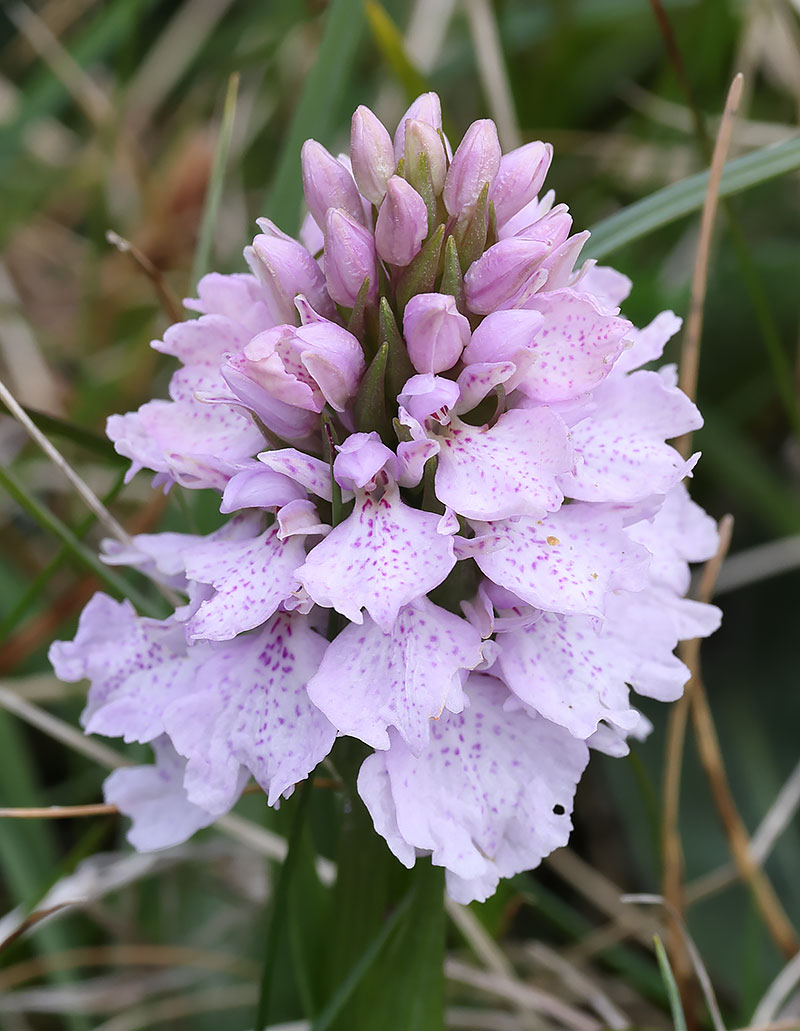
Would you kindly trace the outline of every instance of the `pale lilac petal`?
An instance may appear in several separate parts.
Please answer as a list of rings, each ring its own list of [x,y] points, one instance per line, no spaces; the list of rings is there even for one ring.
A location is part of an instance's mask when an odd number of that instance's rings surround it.
[[[368,758],[358,776],[359,791],[380,831],[388,831],[387,842],[401,861],[411,865],[411,847],[431,854],[433,863],[446,867],[448,893],[461,904],[484,899],[494,891],[500,879],[534,867],[548,854],[567,842],[571,828],[570,814],[576,786],[589,757],[585,743],[573,738],[563,728],[525,713],[503,711],[508,690],[494,677],[473,674],[466,683],[471,705],[460,715],[448,715],[432,727],[430,748],[416,758],[395,731],[390,732],[391,747]],[[388,804],[394,802],[394,820],[377,808]]]
[[[328,463],[292,448],[261,452],[257,457],[266,466],[291,478],[311,493],[330,502],[332,498],[331,470]]]
[[[244,326],[231,319],[214,313],[171,325],[164,334],[163,340],[154,340],[151,345],[156,351],[176,357],[185,365],[201,365],[216,368],[226,353],[241,350],[247,343],[253,334]]]
[[[296,499],[285,505],[277,511],[278,533],[278,538],[282,540],[295,535],[307,536],[312,535],[325,535],[330,532],[331,526],[321,522],[316,506],[313,502],[307,499]]]
[[[278,612],[260,631],[216,647],[203,669],[195,691],[175,701],[165,713],[165,725],[177,750],[188,759],[185,782],[190,801],[209,809],[224,809],[233,804],[240,788],[242,766],[250,772],[268,795],[268,805],[274,805],[282,795],[288,794],[329,752],[336,735],[335,729],[309,699],[305,687],[317,669],[326,647],[325,639],[312,630],[305,615]]]
[[[645,548],[631,539],[623,529],[621,514],[613,511],[598,511],[594,506],[573,503],[541,520],[526,518],[495,523],[487,528],[486,548],[480,549],[480,539],[475,543],[474,557],[484,574],[495,583],[511,591],[526,603],[545,610],[567,614],[603,615],[608,594],[617,589],[637,591],[644,587],[651,556]]]
[[[404,487],[415,487],[422,478],[426,462],[439,453],[439,445],[437,441],[430,439],[399,442],[397,449],[398,483]]]
[[[435,482],[436,495],[440,501],[465,517],[488,520],[526,514],[538,517],[559,507],[563,498],[555,479],[571,467],[572,456],[566,427],[557,414],[547,407],[530,410],[513,410],[506,413],[491,427],[473,427],[454,419],[447,431],[438,438],[441,446]]]
[[[630,372],[649,362],[655,361],[662,356],[665,345],[681,329],[682,319],[670,311],[663,311],[649,325],[642,329],[633,329],[627,334],[626,347],[621,353],[614,366],[614,372]],[[585,279],[581,284],[582,289],[585,284]]]
[[[659,511],[651,518],[637,522],[629,527],[630,536],[648,548],[653,555],[650,575],[652,582],[667,585],[682,596],[688,590],[690,578],[688,563],[705,561],[714,556],[720,542],[716,523],[704,510],[691,499],[685,486],[679,483],[667,494]]]
[[[101,560],[108,565],[123,565],[138,569],[142,574],[168,586],[180,590],[186,590],[184,555],[185,548],[201,542],[204,538],[200,535],[176,533],[167,531],[154,534],[141,534],[134,536],[128,545],[115,539],[104,539],[101,543]]]
[[[401,608],[425,594],[444,580],[455,563],[452,537],[438,533],[439,515],[412,509],[401,501],[398,489],[388,489],[379,501],[366,494],[357,497],[354,512],[312,550],[296,576],[317,604],[334,608],[355,623],[363,623],[363,608],[385,632],[390,632]]]
[[[517,378],[518,367],[514,362],[507,361],[496,363],[474,363],[463,369],[458,378],[459,400],[453,409],[455,414],[471,412],[493,389],[500,385],[506,385]],[[507,394],[512,389],[509,385],[505,387]]]
[[[463,707],[462,682],[467,673],[481,662],[481,636],[468,622],[423,598],[401,610],[390,633],[385,633],[367,616],[361,626],[350,623],[329,645],[317,674],[308,685],[309,696],[341,733],[359,738],[375,748],[389,748],[388,726],[395,727],[413,752],[418,755],[428,744],[432,720],[438,720],[446,707],[451,712],[460,712]]]
[[[248,508],[260,508],[267,509],[283,506],[294,500],[305,497],[305,491],[295,480],[254,461],[253,465],[236,473],[227,484],[224,491],[220,511],[225,514]]]
[[[183,303],[187,309],[206,315],[221,315],[241,325],[252,335],[267,329],[274,323],[261,286],[254,275],[241,273],[225,274],[211,272],[202,277],[197,286],[197,298],[185,299]]]
[[[277,522],[258,538],[238,542],[222,541],[206,542],[188,550],[186,554],[186,568],[189,579],[212,585],[215,589],[214,595],[203,603],[186,624],[186,632],[190,639],[224,641],[264,623],[297,587],[295,571],[303,562],[305,555],[302,537],[292,536],[282,542],[279,536],[279,526]]]
[[[104,782],[104,798],[107,804],[114,805],[133,822],[127,834],[128,841],[138,850],[144,852],[161,850],[183,843],[198,830],[211,824],[231,807],[227,806],[209,811],[189,801],[183,783],[186,764],[184,759],[177,755],[166,737],[162,737],[153,742],[152,746],[156,756],[156,764],[116,769]]]
[[[630,322],[603,308],[591,296],[569,289],[547,290],[530,300],[527,307],[543,314],[544,322],[531,345],[536,358],[518,385],[527,396],[543,402],[561,401],[576,397],[594,387],[606,377],[623,347],[625,338],[633,327]]]
[[[169,699],[192,684],[194,660],[187,657],[186,642],[181,625],[171,620],[161,621],[138,616],[129,601],[117,602],[104,594],[96,593],[82,612],[74,641],[56,641],[50,647],[49,658],[58,677],[68,683],[87,678],[90,682],[87,704],[80,719],[87,732],[122,737],[127,741],[150,741],[163,732],[162,712]]]
[[[567,496],[587,501],[633,502],[657,494],[665,494],[685,476],[697,460],[697,455],[687,462],[665,441],[701,427],[702,420],[696,407],[677,387],[671,386],[656,372],[638,371],[628,376],[610,377],[595,390],[585,417],[571,427],[572,438],[578,460],[575,471],[561,477],[559,483]]]
[[[581,280],[581,291],[592,295],[602,304],[611,308],[617,308],[626,300],[632,290],[632,282],[629,277],[609,266],[593,265],[584,275]]]
[[[600,720],[607,719],[622,727],[634,727],[638,716],[630,706],[628,697],[626,656],[613,639],[609,638],[591,617],[544,613],[535,622],[526,627],[498,635],[499,665],[504,681],[520,699],[550,721],[564,727],[575,737],[586,739],[596,730]]]

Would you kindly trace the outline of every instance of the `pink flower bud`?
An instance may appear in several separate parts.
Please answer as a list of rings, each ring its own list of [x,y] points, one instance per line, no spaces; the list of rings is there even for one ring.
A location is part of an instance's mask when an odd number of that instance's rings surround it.
[[[379,256],[391,265],[402,266],[408,265],[419,251],[428,231],[428,215],[424,200],[404,178],[393,175],[387,182],[386,194],[378,215],[375,232],[375,242]]]
[[[377,432],[353,433],[341,445],[337,445],[338,454],[334,461],[334,476],[339,485],[348,490],[370,488],[375,477],[388,465],[388,471],[394,479],[397,474],[397,462],[394,453],[382,443]]]
[[[357,222],[363,225],[364,217],[362,201],[350,171],[320,144],[313,140],[307,140],[304,144],[301,153],[303,187],[307,205],[317,225],[321,227],[325,225],[326,212],[331,208],[341,209]]]
[[[374,205],[380,204],[386,192],[386,186],[395,169],[394,151],[390,134],[382,123],[369,108],[362,105],[358,107],[352,118],[350,155],[355,180],[362,195]]]
[[[291,326],[278,326],[257,335],[251,339],[239,355],[228,355],[222,367],[223,376],[234,391],[260,415],[262,406],[268,406],[270,400],[317,413],[321,412],[326,402],[338,411],[343,411],[347,402],[355,393],[365,368],[362,350],[356,338],[341,327],[329,322],[313,322],[296,329]],[[241,394],[242,377],[249,381],[246,397]],[[251,403],[260,394],[264,395],[257,408]]]
[[[520,307],[531,296],[544,285],[548,273],[539,267],[550,252],[548,243],[535,240],[514,238],[503,240],[491,247],[476,261],[472,264],[465,275],[465,288],[467,304],[472,312],[484,314],[500,309]]]
[[[377,301],[378,287],[377,257],[374,238],[370,232],[356,222],[345,212],[339,209],[331,209],[327,213],[325,227],[325,264],[328,292],[334,301],[346,307],[353,307],[365,278],[369,277],[368,303]]]
[[[446,209],[450,215],[457,216],[474,206],[485,184],[489,183],[491,187],[500,167],[501,151],[496,127],[493,121],[485,119],[472,123],[458,147],[446,176],[443,197]]]
[[[403,327],[410,359],[416,370],[421,373],[438,373],[454,367],[470,338],[470,328],[468,320],[457,310],[454,298],[449,295],[428,293],[413,296],[409,301],[404,312]]]
[[[441,135],[434,127],[425,122],[414,119],[406,121],[404,150],[405,164],[405,175],[412,180],[418,172],[422,155],[427,157],[434,192],[438,195],[443,189],[447,171],[447,160]]]
[[[517,230],[515,237],[519,239],[537,240],[546,243],[552,248],[558,247],[568,238],[572,225],[572,218],[566,205],[560,204],[537,219],[524,227]]]
[[[536,141],[518,148],[502,156],[498,172],[490,191],[489,198],[494,204],[498,225],[503,226],[507,220],[518,212],[538,195],[552,160],[552,145]]]
[[[297,294],[304,294],[316,310],[327,316],[336,314],[327,293],[323,274],[318,264],[301,244],[282,236],[260,234],[255,237],[252,247],[245,250],[245,257],[265,292],[267,305],[275,323],[292,323],[296,321],[294,299]]]
[[[430,92],[421,95],[415,99],[400,120],[394,138],[394,149],[395,161],[398,162],[404,156],[406,128],[408,120],[416,120],[427,124],[438,130],[442,128],[441,102],[437,94]]]

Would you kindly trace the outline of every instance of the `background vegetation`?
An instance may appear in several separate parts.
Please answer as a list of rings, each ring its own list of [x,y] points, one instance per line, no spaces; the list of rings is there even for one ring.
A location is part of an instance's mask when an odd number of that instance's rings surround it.
[[[795,137],[800,106],[800,7],[795,0],[664,0],[661,23],[648,0],[423,0],[363,5],[362,0],[184,0],[53,0],[4,7],[0,23],[0,360],[3,380],[95,490],[129,530],[213,528],[215,500],[175,488],[167,499],[150,491],[146,473],[122,487],[123,464],[101,437],[105,417],[164,393],[172,363],[146,346],[168,324],[164,308],[189,292],[203,269],[236,270],[258,215],[267,214],[294,233],[300,216],[299,143],[313,135],[332,149],[346,147],[350,111],[366,102],[392,125],[416,91],[436,88],[454,137],[476,117],[497,116],[506,141],[548,138],[557,152],[548,182],[571,207],[577,227],[593,226],[634,201],[708,166],[699,122],[713,138],[733,72],[742,70],[746,84],[730,157]],[[704,453],[692,490],[715,517],[734,514],[733,544],[718,583],[725,624],[703,649],[704,677],[735,803],[750,833],[770,814],[756,841],[774,845],[758,855],[789,923],[800,928],[800,829],[793,817],[798,800],[798,600],[800,593],[800,465],[797,368],[800,199],[796,172],[764,182],[733,198],[718,219],[708,285],[698,394],[707,423],[695,440]],[[123,823],[111,814],[55,821],[3,819],[0,835],[0,941],[12,936],[25,914],[73,903],[10,942],[0,955],[0,1025],[12,1031],[54,1028],[124,1031],[160,1027],[240,1031],[251,1026],[264,952],[264,915],[275,878],[274,860],[297,800],[275,815],[251,794],[230,821],[165,854],[136,858],[125,844]],[[626,760],[595,757],[579,791],[573,843],[534,874],[505,885],[490,903],[451,914],[447,990],[452,1028],[670,1027],[674,1018],[650,939],[662,914],[618,902],[621,891],[661,892],[666,709],[646,705],[656,731]],[[71,636],[78,612],[99,582],[86,562],[102,535],[68,483],[11,418],[0,419],[0,803],[10,807],[97,803],[107,765],[147,754],[70,737],[82,705],[82,687],[56,683],[45,658],[51,639]],[[730,866],[730,847],[689,729],[679,822],[688,894],[687,921],[731,1029],[778,1012],[757,1004],[787,960],[752,894],[735,875],[705,876]],[[317,1017],[326,998],[332,921],[328,886],[337,798],[321,787],[311,797],[313,835],[303,844],[281,945],[274,1021]],[[696,212],[630,241],[605,257],[636,281],[626,314],[642,325],[664,308],[687,311],[699,222]],[[690,999],[696,975],[673,954],[691,1026],[709,1019]],[[48,513],[86,542],[64,544],[42,521]],[[783,1008],[781,1027],[800,1028],[800,1002]],[[108,241],[109,229],[134,244],[142,259]],[[555,1011],[532,987],[569,1006]]]

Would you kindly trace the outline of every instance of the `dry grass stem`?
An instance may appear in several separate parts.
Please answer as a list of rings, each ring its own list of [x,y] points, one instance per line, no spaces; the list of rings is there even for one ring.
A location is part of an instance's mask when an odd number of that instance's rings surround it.
[[[33,422],[5,384],[0,379],[0,398],[8,410],[26,431],[31,438],[62,473],[102,525],[117,539],[128,546],[133,546],[132,538],[107,509],[93,491],[70,465],[58,450]]]
[[[220,952],[180,946],[145,944],[115,944],[109,945],[74,948],[58,953],[23,961],[0,972],[0,993],[8,991],[28,981],[43,977],[55,971],[70,970],[85,966],[174,966],[194,967],[211,971],[225,971],[252,978],[256,977],[260,969],[258,965],[242,957],[228,955]]]
[[[710,978],[697,948],[682,917],[663,896],[650,894],[631,894],[623,897],[622,901],[628,903],[664,906],[669,912],[678,928],[686,950],[691,960],[697,979],[702,991],[710,1017],[716,1031],[725,1031],[725,1027],[713,987]]]
[[[673,706],[668,721],[664,775],[661,831],[662,837],[663,894],[671,910],[680,915],[685,911],[686,902],[683,875],[683,857],[679,823],[681,779],[685,739],[694,682],[699,679],[700,639],[680,643],[678,654],[691,673],[683,695]],[[729,515],[720,522],[718,552],[704,567],[697,590],[698,600],[708,602],[711,598],[716,580],[730,544],[733,522]],[[680,944],[681,938],[679,925],[673,925],[670,946],[672,964],[685,1009],[689,1013],[693,1012],[691,959]]]
[[[463,0],[469,22],[478,71],[491,116],[497,126],[498,134],[503,150],[507,151],[520,146],[521,138],[515,111],[512,91],[505,63],[496,20],[489,0]]]
[[[93,804],[62,806],[38,807],[0,807],[0,819],[12,818],[17,819],[59,819],[114,814],[119,811],[115,805],[100,803]]]
[[[796,569],[800,566],[800,535],[793,535],[747,549],[728,557],[723,566],[715,591],[715,597]]]
[[[741,96],[744,80],[740,72],[734,78],[730,86],[713,153],[706,196],[701,219],[699,238],[689,306],[681,353],[679,386],[693,400],[696,395],[705,294],[707,289],[708,271],[713,228],[717,209],[720,180],[730,144],[735,115]],[[687,458],[691,450],[691,434],[685,434],[676,445],[683,455]]]
[[[24,38],[49,67],[95,128],[100,128],[111,118],[113,111],[111,103],[104,93],[64,47],[46,22],[25,3],[18,2],[4,6],[6,14]]]
[[[445,962],[445,974],[448,979],[502,999],[519,1007],[549,1016],[573,1031],[601,1031],[603,1026],[598,1020],[567,1004],[555,996],[527,985],[515,979],[510,979],[498,974],[480,969],[449,957]]]
[[[631,1021],[602,990],[599,986],[574,965],[542,942],[533,942],[527,950],[534,962],[542,966],[559,977],[567,988],[594,1010],[605,1026],[613,1031],[627,1031],[631,1026]]]
[[[171,323],[183,321],[184,315],[180,302],[165,280],[161,272],[146,255],[133,243],[112,230],[107,230],[105,239],[121,253],[129,255],[153,285],[160,303]]]
[[[749,853],[754,863],[761,865],[765,863],[777,841],[789,825],[800,807],[800,763],[799,761],[778,794],[750,840]],[[699,878],[687,886],[686,895],[687,903],[691,904],[718,892],[736,881],[738,876],[735,866],[728,864]]]
[[[771,984],[756,1008],[753,1018],[753,1025],[768,1025],[778,1017],[780,1009],[790,994],[800,983],[800,954],[796,954],[785,966]]]

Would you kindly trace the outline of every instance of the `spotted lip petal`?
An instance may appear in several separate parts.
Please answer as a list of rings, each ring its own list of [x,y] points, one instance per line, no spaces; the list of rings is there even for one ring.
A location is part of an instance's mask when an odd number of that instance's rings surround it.
[[[557,477],[571,467],[572,453],[566,427],[556,412],[544,407],[532,411],[514,410],[504,413],[492,428],[470,426],[455,419],[439,438],[440,450],[435,482],[436,495],[442,503],[468,518],[491,520],[521,515],[542,516],[559,508],[564,497],[557,485]]]
[[[475,561],[489,579],[508,590],[530,605],[552,612],[603,616],[608,593],[618,588],[635,591],[644,588],[651,556],[646,548],[632,540],[622,528],[622,515],[612,510],[597,512],[587,505],[574,503],[541,520],[527,518],[477,525],[478,540],[473,543]]]
[[[417,754],[428,745],[431,721],[440,719],[444,711],[461,712],[464,704],[461,685],[467,671],[478,665],[482,659],[481,636],[465,620],[422,598],[401,610],[390,632],[386,633],[366,615],[361,626],[350,624],[329,645],[316,675],[308,685],[309,696],[342,733],[359,738],[376,749],[389,748],[388,727],[395,727],[413,753]]]
[[[187,758],[185,785],[189,800],[207,810],[230,808],[241,789],[242,767],[255,777],[268,796],[268,805],[274,805],[282,795],[287,795],[330,752],[337,730],[309,700],[305,686],[318,668],[326,647],[325,639],[312,630],[305,615],[282,612],[273,616],[259,631],[217,647],[205,665],[197,689],[173,702],[165,712],[165,726],[178,752]]]
[[[364,608],[385,633],[390,632],[401,608],[427,593],[443,581],[456,562],[452,537],[438,532],[439,515],[410,508],[402,500],[395,486],[378,499],[361,491],[357,496],[353,513],[312,550],[297,573],[299,581],[318,605],[334,608],[354,623],[362,624]]]
[[[293,536],[281,541],[279,524],[275,524],[255,539],[233,543],[226,541],[210,541],[189,549],[186,555],[187,576],[192,580],[213,586],[215,592],[186,623],[186,633],[191,640],[225,641],[263,624],[296,588],[295,570],[302,564],[305,553],[301,536]]]
[[[556,848],[566,844],[571,828],[570,813],[576,785],[588,759],[588,746],[545,719],[533,719],[524,712],[509,712],[502,708],[509,692],[496,677],[472,674],[466,684],[470,707],[432,727],[430,747],[416,758],[396,732],[390,731],[390,749],[372,754],[363,764],[358,777],[358,791],[391,849],[404,865],[412,867],[417,850],[431,855],[434,864],[446,867],[447,891],[457,902],[483,901],[495,891],[499,879],[532,868]]]

